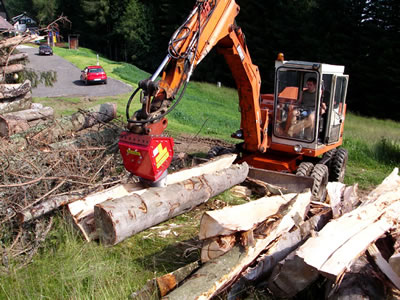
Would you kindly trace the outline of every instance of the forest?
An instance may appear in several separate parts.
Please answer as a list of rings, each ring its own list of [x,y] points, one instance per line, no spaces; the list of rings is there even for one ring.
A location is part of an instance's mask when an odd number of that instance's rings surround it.
[[[360,115],[400,121],[399,96],[400,88],[400,0],[312,0],[280,1],[236,0],[241,9],[236,21],[245,34],[249,50],[254,64],[259,66],[262,79],[262,92],[272,92],[274,83],[274,60],[279,52],[284,53],[286,60],[300,60],[344,65],[346,72],[350,77],[347,101],[349,110]],[[62,14],[68,17],[72,26],[62,29],[61,35],[67,40],[70,33],[79,34],[79,44],[116,61],[126,61],[152,74],[166,54],[167,45],[172,34],[185,19],[195,4],[195,0],[52,0],[14,0],[4,2],[11,17],[25,12],[41,24],[47,24]],[[214,83],[218,81],[227,86],[234,86],[233,79],[222,57],[212,51],[196,70],[192,80],[206,81]]]

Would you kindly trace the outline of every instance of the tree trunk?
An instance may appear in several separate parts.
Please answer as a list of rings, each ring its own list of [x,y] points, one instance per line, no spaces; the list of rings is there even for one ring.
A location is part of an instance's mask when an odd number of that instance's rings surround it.
[[[29,80],[25,80],[24,83],[20,84],[0,84],[0,100],[18,97],[19,96],[24,95],[30,91],[31,89],[31,83]]]
[[[81,231],[87,241],[98,238],[94,222],[94,206],[107,200],[116,199],[138,193],[142,194],[147,190],[141,183],[132,183],[130,184],[120,184],[103,191],[89,195],[82,199],[68,205],[68,209],[71,216],[77,226]],[[229,155],[224,155],[193,167],[191,168],[181,170],[167,175],[167,185],[174,184],[188,179],[195,176],[199,176],[219,171],[230,167],[237,156],[232,154]]]
[[[0,101],[0,114],[3,114],[11,112],[29,109],[31,107],[32,101],[31,92],[29,92],[24,95],[19,96],[14,99],[10,99],[6,101]]]
[[[26,131],[12,136],[10,136],[10,141],[13,143],[23,147],[27,144],[27,140],[35,138],[47,144],[50,143],[59,137],[70,132],[75,132],[92,126],[95,124],[108,122],[116,117],[116,104],[112,103],[106,103],[95,106],[86,112],[77,112],[70,116],[64,117],[60,119],[50,121],[44,124],[33,127]]]
[[[239,165],[234,165],[229,168],[213,174],[208,174],[198,177],[194,177],[179,183],[173,184],[163,188],[150,188],[140,196],[136,194],[117,199],[104,202],[95,206],[94,211],[96,226],[99,231],[101,241],[106,244],[114,245],[139,232],[176,216],[191,210],[195,207],[231,187],[242,182],[246,179],[249,167],[246,163]]]
[[[15,46],[32,41],[39,37],[36,35],[30,35],[26,36],[18,36],[6,39],[1,40],[0,43],[0,49],[7,48],[14,46]]]
[[[8,138],[9,136],[29,129],[30,127],[27,121],[14,116],[10,116],[6,117],[0,115],[0,137]]]
[[[30,121],[48,118],[53,116],[54,112],[53,108],[49,107],[46,107],[42,109],[31,109],[14,112],[5,114],[0,116],[0,136],[4,137],[8,137],[19,132],[27,130],[31,127],[36,125],[31,123],[27,123]]]
[[[24,70],[25,68],[26,67],[22,64],[13,64],[11,65],[0,67],[0,70],[1,78],[4,78],[4,74],[10,74],[20,72]]]
[[[28,58],[28,54],[26,53],[17,53],[19,54],[14,54],[9,56],[1,57],[0,60],[0,65],[2,65],[2,66],[10,64],[10,62],[13,62],[21,60],[26,60]]]

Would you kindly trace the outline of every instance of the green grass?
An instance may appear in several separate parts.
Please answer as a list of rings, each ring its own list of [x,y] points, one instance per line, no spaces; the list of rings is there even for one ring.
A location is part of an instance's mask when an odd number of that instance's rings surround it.
[[[187,249],[192,248],[198,232],[199,221],[202,210],[196,209],[191,212],[177,217],[162,224],[160,229],[149,229],[113,247],[105,247],[96,243],[86,243],[65,220],[63,216],[57,216],[55,225],[42,248],[27,267],[21,270],[13,271],[7,276],[0,276],[0,299],[126,299],[131,292],[143,286],[148,279],[171,271],[199,257],[199,250],[194,247],[192,252],[184,253]],[[359,183],[361,189],[370,189],[381,182],[395,167],[400,165],[400,124],[392,121],[367,118],[348,113],[345,125],[344,146],[350,152],[346,180],[347,184]],[[228,140],[231,133],[239,128],[238,96],[235,90],[223,87],[219,88],[211,84],[195,82],[190,82],[182,102],[169,116],[169,132],[173,135],[184,133],[191,135],[198,134]],[[97,98],[92,101],[88,101],[81,98],[36,98],[35,101],[55,107],[57,115],[70,114],[78,109],[109,101],[118,103],[118,113],[124,116],[129,94],[116,96]],[[118,79],[130,84],[135,88],[138,81],[148,77],[148,73],[128,64],[114,62],[101,57],[100,62],[110,77]],[[87,65],[96,63],[96,53],[87,49],[73,50],[55,48],[55,54],[65,58],[81,68]],[[233,204],[239,204],[243,201],[226,192],[216,197],[222,201]],[[171,234],[164,238],[159,236],[159,232],[168,228],[173,223],[179,226],[172,228],[176,235]],[[132,108],[132,112],[140,106],[137,102]]]

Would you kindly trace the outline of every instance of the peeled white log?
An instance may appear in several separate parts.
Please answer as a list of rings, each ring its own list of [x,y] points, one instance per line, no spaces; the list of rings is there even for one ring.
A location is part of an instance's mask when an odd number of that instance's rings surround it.
[[[261,252],[265,250],[271,243],[285,233],[291,230],[296,224],[292,217],[296,215],[305,218],[301,214],[306,211],[309,206],[311,199],[311,193],[307,192],[296,197],[289,202],[287,206],[283,206],[279,213],[283,216],[263,238],[256,238],[253,245],[244,248],[240,246],[236,246],[224,255],[206,263],[185,282],[179,287],[168,294],[166,299],[172,300],[175,299],[209,299],[217,295],[223,290],[233,284],[244,270],[257,259]]]
[[[400,178],[395,171],[375,190],[368,195],[368,201],[356,209],[331,222],[323,228],[317,237],[310,238],[296,253],[301,258],[309,265],[317,269],[328,277],[335,278],[343,273],[349,265],[359,257],[368,247],[372,243],[397,223],[396,213],[400,210]]]
[[[247,269],[241,276],[239,280],[233,285],[228,295],[228,300],[237,299],[241,292],[252,283],[266,278],[280,261],[284,259],[311,235],[325,226],[332,216],[331,210],[323,207],[321,212],[298,226],[296,230],[285,233],[272,244],[265,253],[258,258],[255,266]],[[277,275],[274,275],[274,280],[269,287],[272,289],[276,290],[279,279]],[[289,283],[287,286],[283,284],[283,289],[287,292],[293,288],[293,284]],[[277,295],[284,297],[290,297],[287,293],[283,294],[279,289]],[[274,272],[282,277],[281,269],[278,269]],[[301,279],[299,279],[304,281],[304,276],[302,272],[299,272]],[[282,283],[282,278],[279,282]]]
[[[101,241],[106,244],[114,245],[139,232],[190,210],[214,196],[245,180],[247,176],[249,167],[246,163],[239,165],[234,165],[228,168],[213,174],[207,174],[161,188],[151,188],[147,190],[141,195],[136,194],[113,200],[109,200],[95,206],[94,212],[96,225]]]
[[[205,239],[222,235],[230,235],[240,231],[247,231],[256,227],[260,223],[270,216],[276,214],[281,206],[286,204],[297,195],[292,193],[280,196],[264,197],[241,205],[226,207],[219,210],[205,212],[201,218],[199,234],[199,238],[203,240]]]
[[[146,188],[140,183],[131,183],[129,184],[120,184],[103,191],[89,195],[82,199],[74,202],[68,205],[68,209],[71,216],[77,226],[82,232],[86,240],[89,241],[98,237],[96,231],[94,224],[94,206],[107,200],[116,199],[137,193],[141,194],[145,192]],[[178,171],[174,173],[168,174],[166,182],[168,186],[188,179],[195,176],[200,176],[206,174],[210,174],[230,167],[236,158],[236,154],[226,154],[196,166]]]

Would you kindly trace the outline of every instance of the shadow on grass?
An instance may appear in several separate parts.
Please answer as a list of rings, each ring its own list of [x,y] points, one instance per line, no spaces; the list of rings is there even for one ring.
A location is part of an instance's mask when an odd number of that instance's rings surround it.
[[[383,138],[375,145],[374,149],[375,155],[377,159],[378,160],[383,163],[392,164],[399,164],[400,162],[400,144],[394,141],[386,139],[387,138]]]
[[[144,266],[146,269],[154,271],[160,274],[172,272],[188,264],[200,259],[200,253],[202,242],[197,237],[182,241],[176,242],[166,246],[160,252],[154,253],[135,259],[134,262]]]

